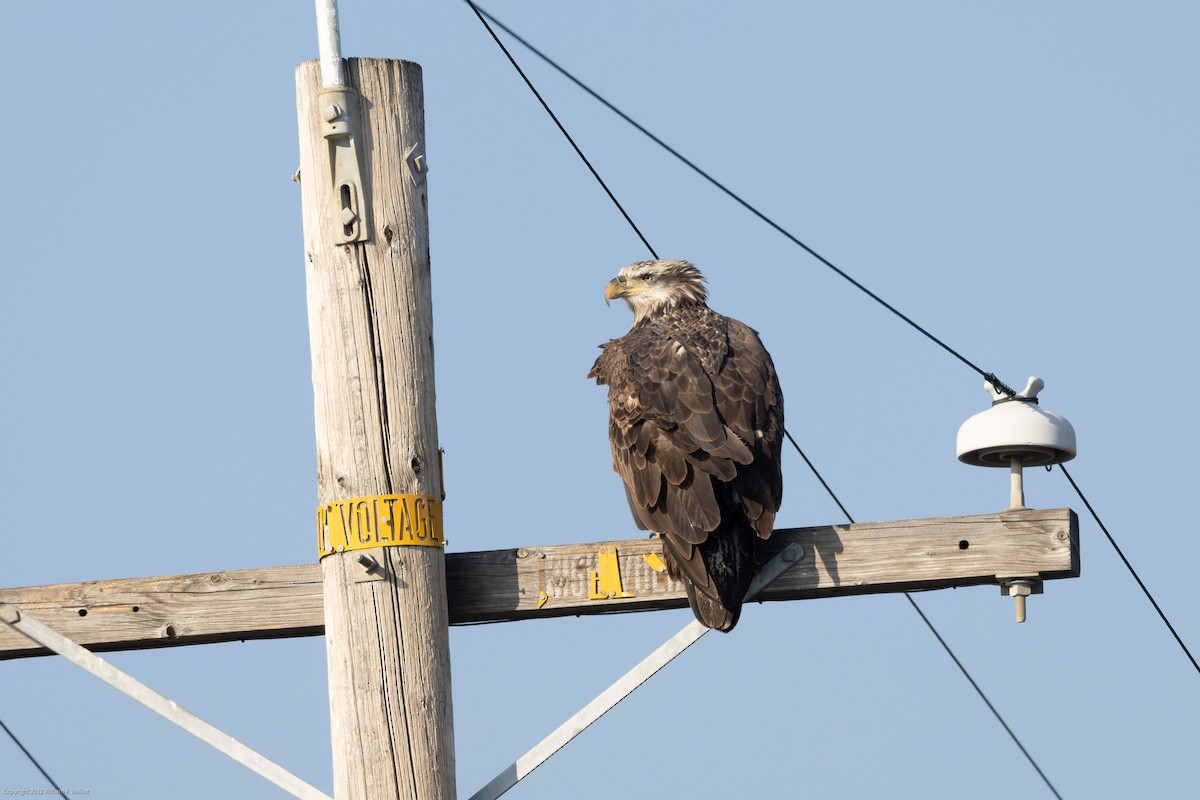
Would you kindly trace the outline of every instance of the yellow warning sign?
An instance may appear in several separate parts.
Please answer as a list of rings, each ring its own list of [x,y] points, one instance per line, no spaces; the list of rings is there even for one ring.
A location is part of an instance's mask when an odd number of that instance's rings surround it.
[[[444,546],[441,501],[434,496],[401,494],[353,498],[329,503],[317,508],[317,529],[319,558],[337,552],[389,546]]]

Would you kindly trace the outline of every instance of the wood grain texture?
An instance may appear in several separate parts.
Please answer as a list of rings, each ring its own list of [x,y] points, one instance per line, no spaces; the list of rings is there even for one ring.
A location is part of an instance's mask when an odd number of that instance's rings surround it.
[[[766,602],[846,595],[995,584],[1002,577],[1039,577],[1046,581],[1079,576],[1078,518],[1068,508],[972,516],[777,530],[771,540],[778,549],[793,541],[802,544],[805,556],[763,593]],[[0,590],[0,603],[14,604],[75,641],[97,651],[322,634],[324,627],[321,567],[312,565]],[[448,622],[454,624],[687,607],[683,585],[652,569],[642,556],[661,552],[657,539],[641,539],[447,554]],[[589,600],[590,573],[597,569],[600,548],[617,549],[623,588],[632,598]],[[44,654],[22,636],[0,625],[0,659]],[[542,591],[547,601],[538,607]]]
[[[314,390],[319,502],[398,493],[440,496],[441,482],[436,429],[426,182],[411,173],[404,153],[425,144],[421,71],[417,64],[383,59],[350,59],[345,62],[348,83],[359,91],[361,128],[356,134],[371,234],[367,242],[337,245],[328,144],[322,136],[323,101],[318,98],[319,63],[303,63],[296,70],[309,317]],[[321,560],[331,713],[335,798],[454,798],[455,784],[444,553],[440,548],[388,548],[377,551],[386,579],[362,582],[363,569],[352,553],[333,554]]]
[[[763,592],[762,601],[786,600],[910,590],[914,591],[995,583],[1002,577],[1066,578],[1079,576],[1078,519],[1070,509],[1058,509],[776,530],[770,539],[770,556],[794,541],[803,547],[804,557]],[[452,556],[447,568],[452,622],[489,621],[682,607],[687,606],[684,584],[652,569],[642,555],[662,552],[657,539],[637,540],[458,554]],[[617,548],[623,590],[634,596],[600,601],[588,599],[590,573],[597,568],[597,553],[603,547]]]
[[[162,647],[250,639],[323,635],[324,623],[321,570],[318,564],[142,578],[94,581],[0,590],[0,596],[70,639],[96,652]],[[0,625],[0,658],[47,654],[22,635]]]

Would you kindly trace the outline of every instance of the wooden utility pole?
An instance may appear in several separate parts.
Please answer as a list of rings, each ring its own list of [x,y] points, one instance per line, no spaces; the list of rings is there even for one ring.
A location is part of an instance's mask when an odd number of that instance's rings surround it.
[[[296,71],[307,286],[314,389],[324,618],[327,645],[335,796],[338,800],[455,798],[454,759],[444,555],[441,545],[441,475],[436,425],[421,69],[417,64],[395,60],[351,59],[344,61],[345,88],[334,92],[322,89],[318,61],[302,63]]]

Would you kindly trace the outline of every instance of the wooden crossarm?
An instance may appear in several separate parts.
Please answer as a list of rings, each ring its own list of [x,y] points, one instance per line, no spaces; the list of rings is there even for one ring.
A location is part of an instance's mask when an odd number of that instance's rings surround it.
[[[1025,577],[1049,580],[1079,576],[1078,519],[1069,508],[777,530],[770,541],[775,551],[794,541],[804,548],[803,558],[764,592],[762,600],[772,601],[995,584],[1003,578]],[[321,572],[317,564],[6,589],[0,589],[0,602],[20,607],[67,637],[97,652],[229,641],[321,635],[324,631]],[[656,570],[645,557],[661,553],[657,539],[642,539],[446,554],[450,622],[456,624],[687,607],[683,584]],[[600,550],[615,547],[623,598],[593,599]],[[0,659],[47,654],[19,634],[0,625]]]

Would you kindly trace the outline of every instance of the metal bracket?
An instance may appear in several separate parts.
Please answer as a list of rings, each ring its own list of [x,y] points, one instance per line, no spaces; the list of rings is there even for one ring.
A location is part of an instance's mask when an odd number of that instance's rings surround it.
[[[647,565],[657,573],[663,573],[667,570],[665,563],[661,557],[654,553],[648,553],[641,556]]]
[[[623,591],[617,552],[615,548],[608,547],[600,549],[598,556],[598,566],[597,570],[590,572],[590,589],[588,597],[593,600],[599,600],[634,597],[635,595]]]
[[[406,150],[404,158],[409,169],[408,174],[414,186],[421,187],[426,181],[428,166],[426,157],[421,143],[416,143]]]
[[[361,165],[357,144],[361,136],[360,97],[353,88],[341,86],[323,89],[318,92],[318,106],[321,110],[323,137],[328,141],[333,203],[333,242],[341,244],[363,241],[369,239],[369,224]]]
[[[469,800],[496,800],[519,782],[646,681],[664,666],[710,630],[695,619],[659,647],[524,755],[518,759],[472,796]],[[764,588],[803,559],[804,551],[800,545],[792,543],[760,568],[747,593],[747,601],[754,600]],[[616,549],[606,548],[600,553],[610,552],[614,566],[616,561]]]
[[[354,556],[356,562],[361,566],[362,570],[356,570],[353,580],[354,583],[381,581],[386,578],[386,557],[383,546],[357,551]]]

